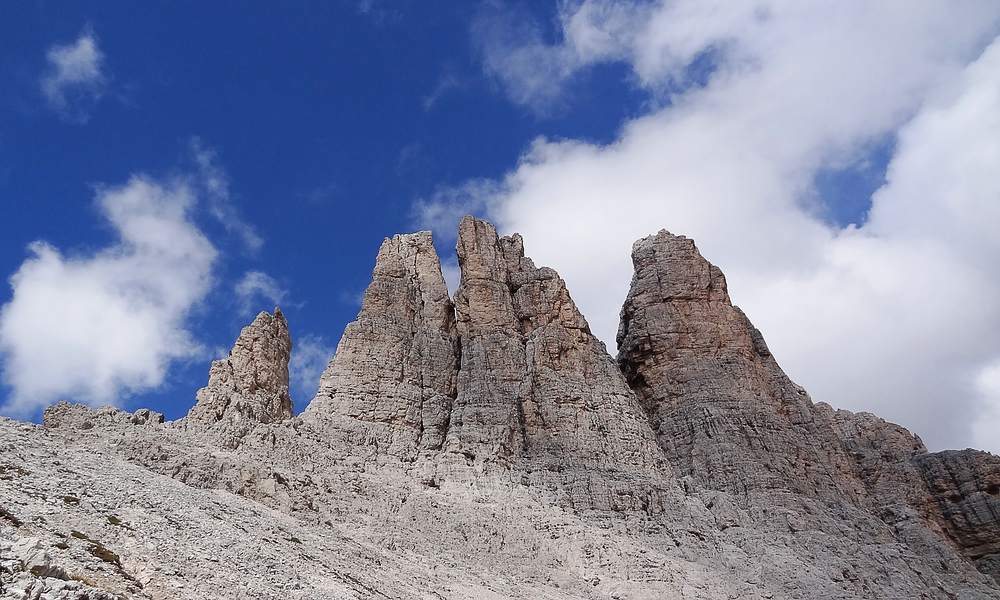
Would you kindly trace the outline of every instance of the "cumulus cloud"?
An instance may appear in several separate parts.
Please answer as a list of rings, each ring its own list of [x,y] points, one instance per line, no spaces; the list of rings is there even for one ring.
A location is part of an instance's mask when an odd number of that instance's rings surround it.
[[[160,386],[172,360],[198,356],[203,349],[183,324],[190,308],[205,296],[212,284],[211,268],[218,252],[189,218],[197,196],[185,182],[160,183],[144,176],[133,176],[125,185],[98,189],[96,204],[120,235],[118,242],[92,255],[68,256],[42,240],[30,245],[31,255],[10,279],[14,297],[0,309],[0,351],[3,357],[2,381],[13,390],[1,410],[9,415],[25,418],[49,403],[65,398],[92,404],[119,403],[123,395]]]
[[[330,346],[323,337],[308,334],[295,341],[289,363],[289,371],[291,392],[297,411],[301,412],[317,392],[320,377],[335,353],[334,347]]]
[[[552,104],[573,75],[603,61],[626,61],[658,109],[626,123],[617,141],[604,147],[577,141],[536,140],[508,175],[465,204],[495,220],[503,231],[524,233],[527,252],[538,262],[558,269],[598,335],[613,348],[619,308],[629,286],[631,242],[662,228],[695,238],[704,255],[727,273],[733,298],[762,330],[781,365],[818,400],[854,410],[869,410],[916,430],[932,448],[974,444],[1000,452],[999,435],[976,424],[989,412],[994,368],[1000,358],[1000,164],[997,93],[1000,88],[1000,42],[995,42],[1000,7],[994,3],[920,4],[761,1],[741,8],[722,1],[683,0],[654,4],[593,0],[560,4],[560,40],[548,46],[532,31],[485,46],[485,68],[503,82],[514,102]],[[895,134],[898,140],[884,187],[874,195],[867,223],[838,229],[825,222],[816,207],[816,174],[863,161],[878,142]],[[437,226],[462,210],[462,198],[441,197],[418,207],[428,223]]]
[[[275,306],[279,306],[288,298],[288,292],[282,288],[278,282],[267,274],[257,271],[248,271],[235,287],[236,293],[240,300],[240,315],[249,315],[260,310],[269,310]],[[266,302],[268,306],[261,306],[261,301]]]
[[[40,78],[40,88],[50,108],[58,113],[60,117],[69,122],[84,123],[88,121],[94,105],[105,95],[109,79],[104,63],[104,55],[98,47],[96,38],[90,33],[83,33],[75,43],[67,45],[56,45],[49,49],[47,56],[50,70]]]

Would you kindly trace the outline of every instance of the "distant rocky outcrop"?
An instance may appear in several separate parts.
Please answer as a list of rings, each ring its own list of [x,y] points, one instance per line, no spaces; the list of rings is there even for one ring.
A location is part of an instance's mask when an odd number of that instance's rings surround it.
[[[429,231],[384,240],[358,318],[348,325],[313,399],[300,418],[294,417],[287,384],[291,339],[282,313],[261,313],[240,335],[227,359],[216,361],[188,416],[168,423],[158,413],[60,403],[44,412],[44,428],[0,419],[0,598],[110,599],[135,598],[596,598],[637,599],[798,598],[1000,598],[1000,457],[974,450],[929,453],[917,436],[876,416],[818,405],[783,373],[760,333],[730,300],[723,272],[703,258],[692,240],[662,231],[633,245],[634,280],[622,311],[616,360],[593,335],[558,274],[527,259],[520,235],[500,237],[492,224],[466,216],[459,226],[457,252],[462,279],[451,301]]]
[[[104,406],[94,410],[82,404],[72,404],[66,401],[62,401],[45,409],[43,415],[42,422],[46,428],[76,428],[82,430],[87,430],[97,427],[105,427],[118,424],[145,425],[158,425],[164,423],[164,414],[142,408],[130,413],[111,406]]]

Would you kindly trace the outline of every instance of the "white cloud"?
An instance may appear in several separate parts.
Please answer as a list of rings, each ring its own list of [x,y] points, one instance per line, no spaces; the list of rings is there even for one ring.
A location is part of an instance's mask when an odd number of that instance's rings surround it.
[[[240,300],[240,311],[242,315],[248,315],[261,310],[268,310],[283,303],[288,298],[288,292],[282,288],[277,281],[263,272],[249,270],[234,288]],[[260,306],[261,300],[266,301],[270,306]]]
[[[500,201],[504,191],[501,185],[490,179],[473,179],[456,186],[438,186],[430,200],[418,200],[414,202],[412,214],[417,226],[432,229],[435,233],[435,242],[454,242],[457,238],[457,229],[460,221],[466,214],[486,212]]]
[[[564,87],[581,66],[581,61],[571,47],[566,45],[548,45],[544,43],[541,28],[528,14],[526,10],[486,5],[483,12],[473,25],[473,39],[481,51],[484,72],[499,83],[512,102],[528,107],[540,114],[547,114],[564,107]]]
[[[99,189],[96,200],[99,207],[118,232],[120,240],[108,248],[89,256],[65,256],[44,241],[34,242],[30,247],[32,254],[10,279],[14,297],[0,309],[0,350],[3,354],[3,382],[13,390],[2,409],[5,414],[24,417],[59,399],[71,399],[93,405],[120,402],[122,395],[155,387],[162,383],[170,361],[199,355],[203,349],[183,326],[188,310],[205,296],[212,284],[211,268],[218,252],[188,217],[197,197],[184,182],[160,183],[143,176],[133,176],[124,186]]]
[[[1000,360],[982,369],[976,380],[976,386],[982,400],[981,410],[973,426],[973,445],[980,448],[995,445],[995,438],[1000,427]]]
[[[89,33],[84,33],[74,44],[53,46],[46,54],[51,70],[40,78],[40,88],[49,106],[66,121],[84,123],[88,122],[93,105],[103,97],[106,91],[109,79],[104,66],[104,56],[98,47],[95,37]]]
[[[977,416],[985,410],[976,382],[985,367],[1000,359],[1000,155],[998,42],[982,52],[996,33],[1000,6],[993,2],[897,4],[885,3],[760,1],[741,9],[723,1],[681,0],[659,4],[592,1],[561,4],[562,43],[546,47],[533,32],[486,47],[485,68],[498,76],[515,102],[544,106],[558,101],[561,83],[598,61],[627,60],[637,80],[663,108],[627,123],[617,141],[604,147],[573,141],[537,141],[508,176],[468,203],[508,232],[522,232],[529,256],[560,271],[597,334],[613,348],[618,312],[631,280],[629,249],[633,240],[663,228],[694,238],[705,255],[727,273],[733,298],[762,330],[780,363],[816,400],[855,410],[868,410],[912,428],[933,448],[971,445]],[[813,179],[818,171],[863,160],[873,143],[895,133],[899,140],[885,187],[874,196],[870,219],[862,228],[835,229],[824,223],[812,210]],[[419,208],[438,227],[463,206],[446,196]],[[702,88],[691,84],[688,69],[706,55],[715,67]],[[984,436],[978,427],[977,445],[1000,452],[1000,432]],[[558,84],[550,89],[537,82],[540,72]]]
[[[293,399],[297,412],[301,412],[317,392],[320,377],[335,353],[335,349],[326,343],[325,339],[319,336],[308,334],[297,340],[294,344],[289,364],[290,386]]]
[[[252,226],[241,217],[240,212],[232,201],[229,190],[229,177],[225,170],[217,165],[217,153],[212,149],[205,147],[200,139],[196,137],[191,140],[191,152],[200,171],[200,181],[205,190],[210,214],[224,226],[227,232],[240,238],[246,250],[252,254],[258,252],[263,245],[263,240]]]

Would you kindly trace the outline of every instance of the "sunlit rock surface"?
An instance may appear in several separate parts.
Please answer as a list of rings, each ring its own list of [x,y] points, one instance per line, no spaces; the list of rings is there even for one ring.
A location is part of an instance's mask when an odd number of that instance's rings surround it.
[[[468,217],[461,222],[457,250],[463,276],[451,302],[429,232],[396,236],[383,243],[358,319],[349,326],[304,415],[293,418],[287,368],[291,339],[282,313],[262,314],[241,333],[228,359],[216,362],[188,417],[166,424],[158,413],[60,404],[46,410],[43,427],[0,419],[0,598],[116,599],[121,598],[678,598],[998,598],[1000,458],[973,450],[929,454],[916,435],[874,416],[817,405],[785,376],[748,318],[730,303],[724,276],[685,238],[662,232],[635,243],[633,284],[622,313],[617,361],[593,335],[557,273],[526,258],[520,236],[499,237],[491,224]]]

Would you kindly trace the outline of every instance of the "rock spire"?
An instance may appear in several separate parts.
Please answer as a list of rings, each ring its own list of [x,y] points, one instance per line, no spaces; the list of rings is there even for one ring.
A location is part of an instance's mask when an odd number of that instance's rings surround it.
[[[636,242],[633,247],[634,278],[620,318],[618,363],[645,410],[660,445],[690,490],[724,490],[755,515],[759,526],[828,530],[843,527],[838,521],[922,546],[925,552],[947,554],[948,543],[974,561],[983,573],[1000,574],[1000,458],[973,450],[928,453],[920,439],[903,428],[866,413],[856,414],[812,403],[807,394],[784,375],[758,331],[739,308],[731,304],[723,272],[703,258],[692,240],[663,231]]]
[[[210,368],[208,385],[197,392],[195,405],[186,418],[189,423],[210,426],[224,432],[233,444],[255,425],[278,422],[292,417],[294,413],[289,391],[288,363],[292,346],[292,342],[284,315],[276,308],[273,315],[262,311],[249,326],[243,328],[227,358],[214,361]]]
[[[639,473],[650,484],[631,481],[626,487],[642,490],[673,481],[673,475],[647,424],[644,413],[603,344],[593,336],[558,274],[550,268],[537,268],[525,255],[520,235],[500,238],[491,224],[467,216],[460,224],[457,253],[462,274],[454,305],[449,298],[430,232],[398,236],[384,241],[358,318],[347,326],[334,358],[321,378],[319,392],[303,415],[305,419],[384,453],[413,460],[422,453],[442,450],[443,468],[489,464],[524,466],[532,478],[551,486],[581,467],[606,473]],[[566,500],[575,505],[612,505],[610,492],[590,491]],[[638,502],[625,490],[615,496],[622,502]],[[588,489],[607,488],[604,475]]]
[[[730,491],[739,495],[785,491],[806,496],[855,500],[860,492],[858,483],[851,474],[850,462],[834,438],[832,428],[818,415],[805,391],[788,379],[775,362],[762,337],[740,309],[731,304],[723,272],[703,258],[692,240],[663,231],[633,244],[634,278],[622,311],[618,338],[620,366],[644,407],[659,443],[682,476],[691,477],[699,486]]]
[[[420,449],[437,449],[442,445],[455,393],[458,360],[457,337],[454,311],[430,231],[386,238],[378,253],[371,283],[366,290],[359,315],[345,330],[335,356],[321,377],[318,393],[304,413],[306,420],[338,420],[343,427],[355,430],[362,438],[370,438],[391,454],[411,456]]]
[[[662,463],[662,453],[656,448],[641,409],[602,343],[595,337],[567,291],[565,283],[550,267],[537,268],[525,255],[521,236],[499,237],[491,224],[466,216],[459,226],[457,253],[462,273],[455,301],[462,356],[455,403],[446,448],[472,457],[506,460],[529,458],[564,464],[583,464],[602,469],[625,469],[640,466],[654,473]]]

